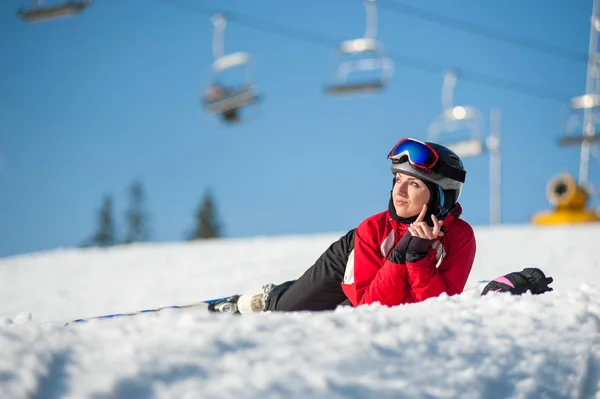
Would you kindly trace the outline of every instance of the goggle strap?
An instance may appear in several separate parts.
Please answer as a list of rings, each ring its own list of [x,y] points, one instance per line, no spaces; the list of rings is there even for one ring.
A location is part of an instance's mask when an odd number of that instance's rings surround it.
[[[442,162],[438,170],[440,174],[454,180],[464,183],[465,181],[466,176],[466,172],[463,170],[458,169],[451,166],[447,164]]]

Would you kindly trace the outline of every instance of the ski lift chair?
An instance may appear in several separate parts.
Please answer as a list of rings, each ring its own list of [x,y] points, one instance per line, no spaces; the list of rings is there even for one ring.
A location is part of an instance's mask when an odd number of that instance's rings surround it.
[[[377,13],[375,0],[364,0],[366,12],[366,29],[363,37],[345,41],[339,45],[335,59],[337,67],[332,80],[334,82],[325,88],[328,94],[336,95],[363,92],[371,92],[380,90],[386,87],[391,79],[393,72],[393,62],[385,53],[384,46],[376,40],[377,30]],[[372,71],[375,70],[381,70],[380,77],[351,83],[347,80],[350,72]],[[364,54],[367,57],[361,59],[341,61],[344,58],[357,57]]]
[[[73,0],[65,3],[54,5],[47,5],[43,6],[39,4],[39,1],[31,7],[24,9],[20,9],[17,14],[23,21],[31,23],[47,21],[48,20],[69,17],[80,13],[84,10],[91,4],[92,0],[83,0],[79,1]]]
[[[250,69],[251,59],[248,53],[242,51],[229,54],[224,54],[223,43],[223,34],[226,24],[226,20],[224,16],[219,14],[213,17],[214,30],[213,45],[213,54],[215,59],[212,65],[211,70],[210,84],[202,101],[203,105],[209,113],[220,115],[226,123],[240,122],[239,110],[244,107],[254,104],[258,101],[258,96],[256,87],[252,82]],[[224,72],[234,68],[245,68],[245,81],[241,84],[231,87],[227,87],[218,82],[217,77],[221,76]]]
[[[461,141],[460,145],[456,145],[447,143],[447,146],[457,152],[459,152],[465,156],[474,156],[481,153],[484,149],[483,128],[483,118],[480,111],[476,108],[469,106],[454,106],[448,108],[436,117],[430,125],[428,132],[430,141],[437,142],[441,140],[437,137],[454,124],[464,125],[470,133],[470,137]]]
[[[600,143],[600,134],[596,134],[596,126],[598,123],[598,112],[600,109],[600,95],[591,93],[580,96],[573,97],[567,107],[566,120],[564,123],[564,131],[558,142],[560,146],[582,145],[584,142],[591,145]],[[580,134],[573,133],[579,127],[583,132]],[[576,111],[583,112],[583,116],[577,114]]]
[[[386,55],[383,46],[374,39],[362,38],[344,41],[339,47],[338,53],[336,57],[336,63],[338,66],[334,75],[332,84],[326,87],[327,94],[335,95],[365,92],[372,92],[382,90],[388,85],[392,75],[392,62]],[[352,72],[360,72],[381,69],[381,77],[355,82],[348,82],[347,77]],[[364,59],[340,61],[343,57],[349,55],[349,56],[364,54],[368,56]]]
[[[239,121],[238,112],[239,109],[257,102],[258,98],[255,87],[250,80],[249,66],[250,58],[246,52],[237,52],[231,54],[225,55],[215,60],[212,66],[212,72],[211,83],[203,100],[204,107],[211,113],[220,114],[226,122],[234,121]],[[243,67],[247,69],[246,76],[246,82],[238,86],[230,87],[226,87],[218,82],[217,78],[221,73],[235,67]]]
[[[481,153],[484,149],[484,120],[481,111],[475,107],[463,105],[455,105],[454,98],[455,88],[458,76],[458,72],[453,70],[447,70],[444,74],[441,96],[442,104],[442,112],[434,118],[429,127],[428,132],[428,137],[430,141],[437,142],[441,140],[437,137],[442,133],[449,133],[456,130],[457,125],[462,130],[469,132],[469,138],[460,140],[460,144],[448,144],[447,146],[463,156],[474,156]]]

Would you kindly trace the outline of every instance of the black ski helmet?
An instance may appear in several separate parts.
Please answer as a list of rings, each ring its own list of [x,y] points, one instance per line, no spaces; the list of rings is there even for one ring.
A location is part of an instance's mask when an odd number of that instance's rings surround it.
[[[448,173],[444,173],[444,168],[427,173],[412,166],[408,161],[407,157],[405,156],[400,159],[392,162],[391,170],[393,174],[400,172],[416,177],[427,182],[433,183],[438,189],[437,193],[431,193],[432,196],[437,195],[437,204],[436,209],[431,212],[439,218],[445,216],[454,208],[458,201],[462,191],[464,179],[458,179],[454,176],[450,177]],[[463,174],[466,175],[463,163],[456,153],[444,146],[436,143],[428,142],[424,142],[436,151],[439,157],[438,163],[442,163]]]

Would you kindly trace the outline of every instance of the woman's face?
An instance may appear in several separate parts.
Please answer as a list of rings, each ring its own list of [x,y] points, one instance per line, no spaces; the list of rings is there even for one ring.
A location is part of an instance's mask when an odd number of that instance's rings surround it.
[[[428,187],[421,179],[399,172],[396,175],[396,180],[392,192],[392,196],[394,208],[398,216],[404,218],[412,217],[417,215],[421,212],[423,205],[428,203],[431,195]]]

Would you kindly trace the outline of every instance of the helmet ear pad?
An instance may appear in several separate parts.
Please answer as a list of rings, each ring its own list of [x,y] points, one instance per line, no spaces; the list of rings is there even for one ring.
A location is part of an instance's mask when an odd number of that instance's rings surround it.
[[[430,218],[431,213],[441,220],[446,217],[449,212],[454,208],[457,202],[457,190],[444,190],[437,184],[424,180],[425,183],[428,187],[431,193],[431,198],[428,204],[427,218]]]
[[[433,222],[431,220],[431,215],[435,215],[435,217],[441,220],[445,218],[450,212],[456,204],[456,190],[445,190],[436,184],[425,180],[424,181],[428,188],[431,194],[431,198],[427,206],[427,210],[426,221],[428,225],[433,226]]]
[[[429,190],[430,194],[430,199],[427,205],[427,212],[424,220],[429,226],[433,226],[433,222],[431,219],[431,215],[435,215],[439,219],[446,215],[443,212],[444,204],[441,204],[441,201],[444,201],[444,197],[443,190],[435,183],[424,180],[424,182],[427,186]]]
[[[435,215],[439,219],[443,219],[453,208],[456,202],[456,191],[452,190],[444,190],[438,185],[432,182],[425,180],[423,180],[429,189],[431,197],[427,205],[428,209],[426,215],[426,221],[428,225],[433,226],[433,222],[431,220],[431,215]]]
[[[438,185],[439,193],[441,199],[438,204],[438,209],[436,215],[439,219],[444,218],[449,212],[453,210],[457,202],[456,193],[458,192],[455,190],[443,190]]]

